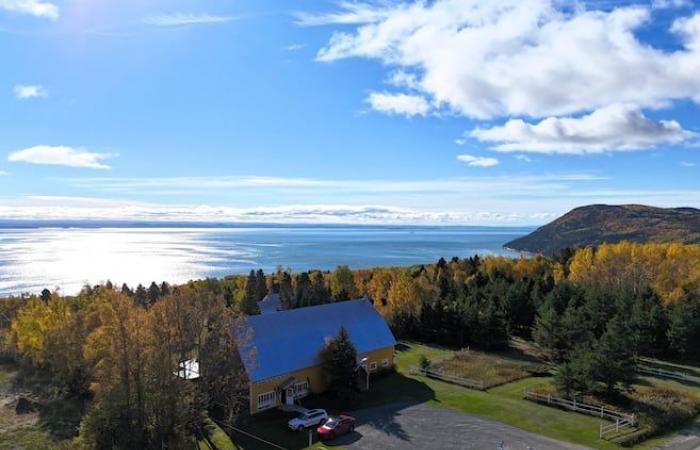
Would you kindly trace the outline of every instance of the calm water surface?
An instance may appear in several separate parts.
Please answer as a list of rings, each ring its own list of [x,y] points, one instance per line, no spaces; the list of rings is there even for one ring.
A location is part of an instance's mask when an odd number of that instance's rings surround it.
[[[245,273],[252,269],[274,270],[278,266],[289,267],[294,270],[331,269],[340,264],[346,264],[353,268],[399,265],[433,262],[440,257],[498,254],[513,255],[511,251],[502,248],[503,244],[514,238],[529,233],[531,228],[435,227],[260,227],[235,228],[70,228],[0,229],[0,295],[37,292],[46,287],[51,289],[58,287],[65,293],[76,293],[85,282],[93,284],[109,279],[118,284],[125,282],[132,285],[164,281],[180,283],[193,279],[230,274]]]

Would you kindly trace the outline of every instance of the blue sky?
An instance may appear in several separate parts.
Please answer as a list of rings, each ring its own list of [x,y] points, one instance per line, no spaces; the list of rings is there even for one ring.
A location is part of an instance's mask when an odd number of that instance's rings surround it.
[[[500,224],[541,224],[576,206],[592,203],[633,203],[700,207],[700,114],[700,7],[689,1],[563,3],[531,0],[482,4],[473,0],[438,0],[430,2],[210,1],[117,1],[0,0],[0,218],[121,218],[297,222]]]

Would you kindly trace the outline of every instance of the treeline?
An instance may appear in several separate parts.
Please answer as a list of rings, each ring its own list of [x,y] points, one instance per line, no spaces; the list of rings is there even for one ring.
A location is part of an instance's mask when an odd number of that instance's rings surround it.
[[[85,288],[77,297],[62,297],[52,294],[24,300],[5,331],[4,354],[13,356],[21,362],[25,371],[40,371],[50,374],[51,383],[66,397],[82,399],[86,407],[78,438],[71,442],[70,448],[190,448],[195,445],[194,437],[201,434],[207,417],[230,424],[240,412],[247,409],[247,385],[241,359],[237,350],[237,342],[246,338],[240,323],[241,315],[236,309],[226,307],[223,297],[193,286],[183,286],[159,290],[161,294],[144,308],[136,294],[129,296],[111,286]],[[200,376],[196,382],[176,376],[183,361],[198,359]],[[18,303],[6,300],[5,305]]]

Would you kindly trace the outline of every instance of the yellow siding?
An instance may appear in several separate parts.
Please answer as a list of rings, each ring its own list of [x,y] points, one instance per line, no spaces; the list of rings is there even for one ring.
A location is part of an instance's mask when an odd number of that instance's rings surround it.
[[[307,368],[253,383],[249,386],[250,400],[250,409],[251,415],[259,412],[257,408],[257,395],[273,391],[282,383],[291,377],[293,377],[299,382],[308,380],[311,393],[322,393],[325,389],[322,371],[320,365]],[[358,354],[358,359],[367,358],[368,368],[373,362],[377,364],[377,370],[382,370],[382,361],[387,358],[389,366],[393,365],[394,353],[394,347],[391,346],[369,352]],[[277,406],[281,400],[277,397]]]

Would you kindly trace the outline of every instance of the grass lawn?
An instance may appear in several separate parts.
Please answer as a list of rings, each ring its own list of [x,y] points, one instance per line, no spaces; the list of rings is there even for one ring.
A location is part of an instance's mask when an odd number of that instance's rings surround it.
[[[412,343],[410,347],[397,346],[396,366],[398,372],[372,380],[370,392],[359,395],[353,410],[362,409],[394,402],[404,402],[408,404],[426,403],[433,406],[450,408],[492,419],[541,435],[597,449],[622,449],[618,444],[597,438],[600,419],[582,414],[564,411],[524,400],[522,396],[524,391],[536,388],[544,389],[552,383],[549,377],[528,377],[496,386],[485,391],[472,390],[429,378],[408,375],[409,366],[418,365],[422,354],[434,361],[447,360],[453,357],[454,351],[448,349]],[[245,427],[247,431],[270,440],[292,450],[301,450],[308,444],[308,435],[286,430],[286,421],[292,416],[278,411],[270,411],[253,418]],[[700,398],[700,390],[697,386],[653,378],[644,378],[638,389],[663,388],[680,390],[690,396]],[[325,396],[309,397],[303,404],[308,407],[326,407],[331,413],[344,412],[332,409],[332,401]],[[523,360],[518,357],[510,358],[508,354],[479,356],[480,362],[486,364],[489,360],[516,365],[523,364]],[[271,447],[241,439],[236,435],[237,444],[244,450],[264,450]],[[633,447],[639,449],[650,449],[662,443],[665,438],[656,438]],[[313,448],[331,448],[316,443]]]
[[[434,406],[451,408],[493,419],[539,434],[600,449],[617,449],[617,445],[598,439],[599,419],[579,414],[564,412],[523,400],[522,393],[531,386],[549,382],[547,378],[527,378],[493,388],[485,392],[472,390],[428,378],[408,376],[408,368],[412,365],[417,365],[422,354],[433,360],[449,357],[453,354],[451,350],[416,344],[409,348],[403,348],[396,353],[397,373],[373,380],[370,392],[360,396],[353,409],[361,409],[396,402],[404,402],[408,404],[427,403]],[[285,423],[290,416],[278,411],[271,411],[254,417],[244,429],[294,450],[305,448],[308,442],[308,436],[286,430]],[[237,443],[245,450],[264,450],[265,446],[242,440],[236,436]],[[323,397],[316,397],[304,402],[305,406],[311,407],[328,405],[328,400]]]
[[[454,353],[451,357],[439,361],[432,364],[431,369],[443,373],[480,382],[487,388],[524,378],[541,369],[539,365],[533,363],[506,358],[500,355],[470,350],[462,350]]]

